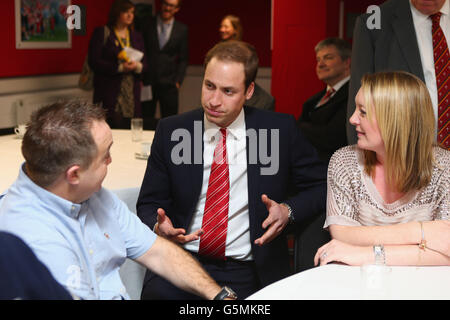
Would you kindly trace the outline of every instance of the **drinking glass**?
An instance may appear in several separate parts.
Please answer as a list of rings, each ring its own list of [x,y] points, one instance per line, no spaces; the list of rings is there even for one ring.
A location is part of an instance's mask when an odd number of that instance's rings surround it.
[[[131,126],[132,140],[133,142],[137,142],[142,140],[143,130],[143,119],[141,118],[132,118],[131,121]]]

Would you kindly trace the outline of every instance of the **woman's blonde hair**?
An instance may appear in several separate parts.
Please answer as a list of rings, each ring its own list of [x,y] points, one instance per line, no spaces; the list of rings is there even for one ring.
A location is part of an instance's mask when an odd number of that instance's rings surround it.
[[[385,147],[385,174],[388,184],[393,185],[397,191],[405,193],[412,190],[417,190],[426,186],[431,181],[433,162],[433,149],[435,134],[435,124],[434,113],[430,96],[426,86],[418,77],[406,72],[380,72],[372,74],[367,74],[362,78],[361,85],[362,92],[367,105],[366,112],[370,122],[374,116],[377,121]],[[368,175],[373,176],[376,161],[376,154],[372,151],[364,150],[364,165],[365,171]]]

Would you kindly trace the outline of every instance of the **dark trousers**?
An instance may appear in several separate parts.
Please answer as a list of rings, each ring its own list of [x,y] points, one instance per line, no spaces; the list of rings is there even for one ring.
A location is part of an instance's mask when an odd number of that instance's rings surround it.
[[[239,299],[244,299],[260,289],[261,285],[257,276],[256,269],[254,262],[243,262],[230,259],[222,261],[201,257],[193,253],[191,254],[197,259],[216,282],[221,286],[228,286],[235,291]],[[143,300],[200,300],[200,297],[179,289],[166,280],[149,271],[146,272],[141,298]]]
[[[152,91],[153,99],[150,101],[146,101],[142,103],[142,110],[144,118],[154,118],[155,116],[156,107],[158,100],[160,104],[161,118],[167,117],[178,113],[178,105],[179,103],[178,90],[175,84],[153,84],[152,87]]]
[[[295,273],[314,268],[314,256],[319,248],[331,240],[330,233],[326,230],[322,229],[326,218],[326,213],[323,213],[318,216],[313,217],[304,222],[298,231],[296,238],[294,253],[295,251],[294,263]]]
[[[111,129],[130,129],[131,125],[131,120],[132,119],[123,117],[121,113],[117,112],[113,112],[112,114],[108,114],[107,118],[107,122]]]

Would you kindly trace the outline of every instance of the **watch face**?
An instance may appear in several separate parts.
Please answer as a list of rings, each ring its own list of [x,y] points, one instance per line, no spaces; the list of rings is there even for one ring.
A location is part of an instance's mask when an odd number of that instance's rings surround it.
[[[228,287],[224,287],[224,289],[225,289],[227,293],[227,297],[232,298],[237,298],[237,296],[235,292],[230,288]]]
[[[382,246],[377,245],[373,247],[375,258],[375,264],[385,264],[384,249]]]

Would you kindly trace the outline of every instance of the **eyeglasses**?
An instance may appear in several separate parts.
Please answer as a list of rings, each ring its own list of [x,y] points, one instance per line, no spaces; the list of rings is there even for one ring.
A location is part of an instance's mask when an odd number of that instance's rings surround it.
[[[173,9],[178,7],[178,5],[171,4],[165,1],[164,2],[163,0],[162,5],[167,7]]]

